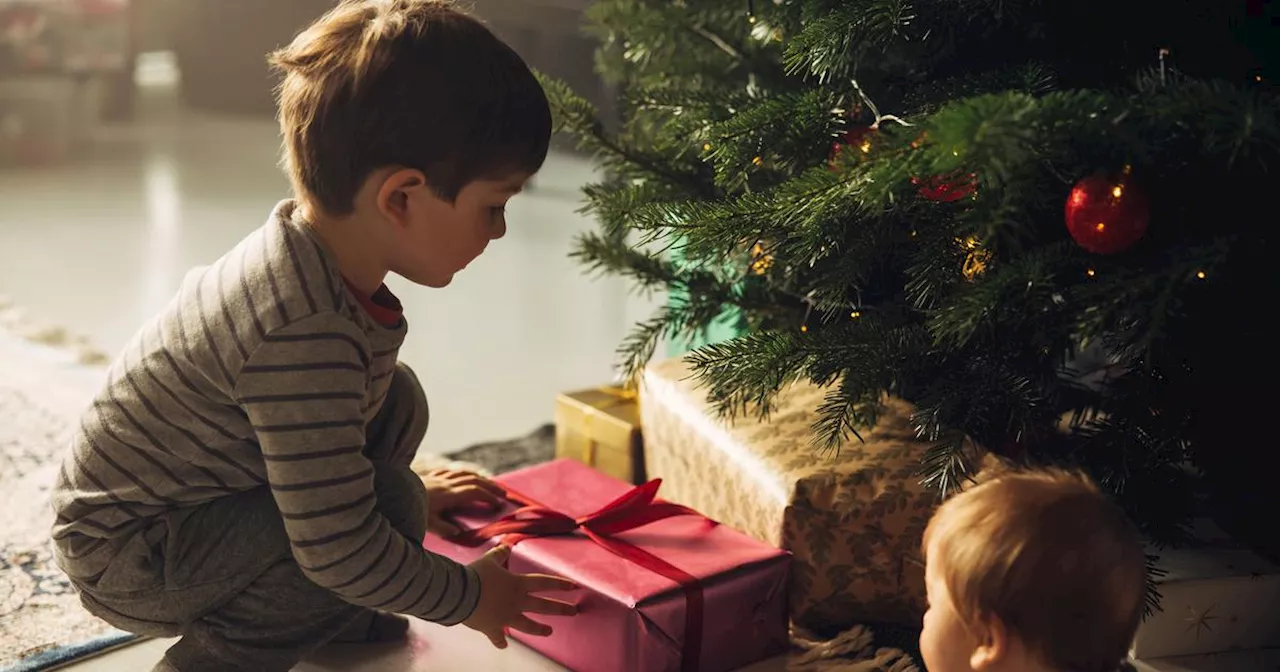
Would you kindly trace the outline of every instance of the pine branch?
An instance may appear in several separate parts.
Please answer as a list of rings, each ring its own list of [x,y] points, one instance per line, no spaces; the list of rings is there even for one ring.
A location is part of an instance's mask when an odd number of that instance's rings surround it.
[[[905,0],[853,0],[833,8],[831,12],[807,23],[802,31],[786,45],[783,60],[789,74],[808,74],[824,83],[848,78],[862,55],[871,51],[882,51],[903,38],[903,30],[914,18],[911,4]]]
[[[922,476],[922,484],[931,489],[938,491],[941,497],[945,498],[962,490],[965,485],[973,480],[976,468],[971,462],[966,440],[962,433],[953,431],[941,436],[936,436],[929,440],[936,441],[924,453],[920,472]]]
[[[767,418],[772,409],[773,399],[782,386],[797,379],[806,358],[798,346],[794,334],[782,331],[761,331],[750,333],[730,341],[703,346],[687,355],[686,360],[698,377],[709,382],[708,397],[718,415],[730,418],[752,411],[762,420]]]
[[[715,197],[715,193],[693,169],[683,172],[664,161],[664,157],[652,155],[608,135],[598,117],[598,113],[590,103],[575,94],[563,83],[538,73],[538,78],[546,93],[552,109],[555,131],[573,135],[577,140],[579,149],[589,150],[605,161],[606,167],[624,170],[627,174],[636,172],[700,197]]]
[[[630,278],[645,290],[667,286],[681,282],[681,274],[669,261],[635,248],[622,239],[608,237],[588,232],[576,237],[570,256],[586,266],[589,273],[622,275]]]
[[[620,367],[623,380],[630,381],[638,380],[644,369],[652,359],[658,345],[662,339],[674,333],[680,319],[676,310],[669,306],[665,306],[657,311],[650,319],[636,324],[618,348],[617,354],[621,363]]]
[[[865,441],[857,427],[869,427],[874,425],[878,416],[878,400],[856,389],[852,379],[845,378],[839,386],[824,395],[823,402],[818,409],[818,418],[813,427],[815,444],[821,452],[836,451],[845,443],[850,433],[860,441]]]

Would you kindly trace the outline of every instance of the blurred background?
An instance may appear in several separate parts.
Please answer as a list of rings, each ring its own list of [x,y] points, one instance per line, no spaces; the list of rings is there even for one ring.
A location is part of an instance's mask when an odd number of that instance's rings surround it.
[[[272,116],[273,77],[264,58],[338,0],[0,0],[0,291],[41,323],[64,327],[114,356],[141,324],[166,305],[188,268],[212,262],[265,220],[273,206],[290,192],[278,165],[279,134]],[[404,302],[411,329],[400,356],[421,375],[432,407],[426,449],[443,453],[483,441],[511,438],[550,420],[556,392],[611,382],[615,348],[633,322],[648,315],[662,297],[634,296],[622,280],[588,278],[567,254],[574,234],[592,225],[578,210],[580,187],[593,178],[593,164],[559,142],[531,190],[510,203],[508,235],[443,291],[416,287],[395,277],[387,282]],[[476,0],[469,5],[535,67],[567,82],[607,112],[611,94],[592,72],[593,43],[578,31],[586,0]]]

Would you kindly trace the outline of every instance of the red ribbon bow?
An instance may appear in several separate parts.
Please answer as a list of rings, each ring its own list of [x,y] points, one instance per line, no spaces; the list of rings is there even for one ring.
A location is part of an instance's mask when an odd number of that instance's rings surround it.
[[[507,498],[524,506],[496,521],[480,528],[464,532],[449,540],[472,548],[496,537],[502,537],[499,543],[512,547],[525,539],[548,536],[570,535],[578,532],[612,553],[672,580],[680,586],[686,597],[686,614],[684,644],[681,669],[687,672],[697,671],[702,647],[702,629],[704,614],[704,599],[699,579],[641,548],[612,536],[667,518],[683,515],[701,515],[694,509],[655,499],[662,479],[655,479],[634,488],[596,512],[575,519],[507,488]]]

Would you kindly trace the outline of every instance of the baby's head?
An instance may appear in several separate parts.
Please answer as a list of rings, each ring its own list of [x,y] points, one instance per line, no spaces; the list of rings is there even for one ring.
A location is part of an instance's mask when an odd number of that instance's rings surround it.
[[[350,219],[365,227],[374,253],[385,255],[386,267],[422,285],[442,286],[505,231],[504,207],[546,159],[551,131],[550,107],[541,87],[523,60],[479,21],[442,0],[346,0],[310,26],[270,59],[284,77],[278,92],[278,114],[284,141],[284,163],[305,217],[316,219]]]
[[[1085,476],[1061,470],[1002,470],[945,502],[930,521],[923,538],[929,606],[920,641],[925,664],[931,672],[1056,670],[1078,672],[1114,672],[1125,658],[1143,613],[1145,586],[1144,552],[1137,534],[1121,510]]]

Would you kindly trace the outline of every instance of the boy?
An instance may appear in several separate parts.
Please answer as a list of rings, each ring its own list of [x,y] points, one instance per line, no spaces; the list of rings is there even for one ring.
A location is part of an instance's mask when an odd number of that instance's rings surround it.
[[[1144,610],[1145,560],[1140,540],[1121,510],[1104,496],[1086,476],[1065,471],[1051,470],[1002,471],[942,504],[930,522],[923,537],[929,610],[925,614],[920,642],[923,661],[930,672],[1116,672],[1124,661]]]
[[[191,272],[167,310],[141,329],[110,369],[107,383],[87,412],[56,484],[54,537],[59,564],[77,586],[87,609],[113,625],[145,636],[181,636],[156,670],[288,670],[305,654],[328,641],[388,641],[405,636],[404,613],[447,625],[464,623],[504,647],[506,627],[541,636],[551,631],[525,613],[570,615],[574,607],[533,593],[574,588],[561,578],[510,574],[500,550],[467,567],[421,549],[428,523],[426,486],[408,467],[427,427],[426,399],[414,374],[395,360],[407,329],[398,301],[382,282],[391,271],[422,285],[440,288],[505,232],[504,205],[541,166],[547,152],[551,125],[547,99],[526,64],[480,23],[439,0],[349,0],[328,13],[272,58],[284,76],[278,98],[286,167],[297,198],[278,205],[268,223],[211,266]],[[494,501],[493,485],[469,474],[445,473],[432,476],[429,496],[437,514],[441,508]]]

